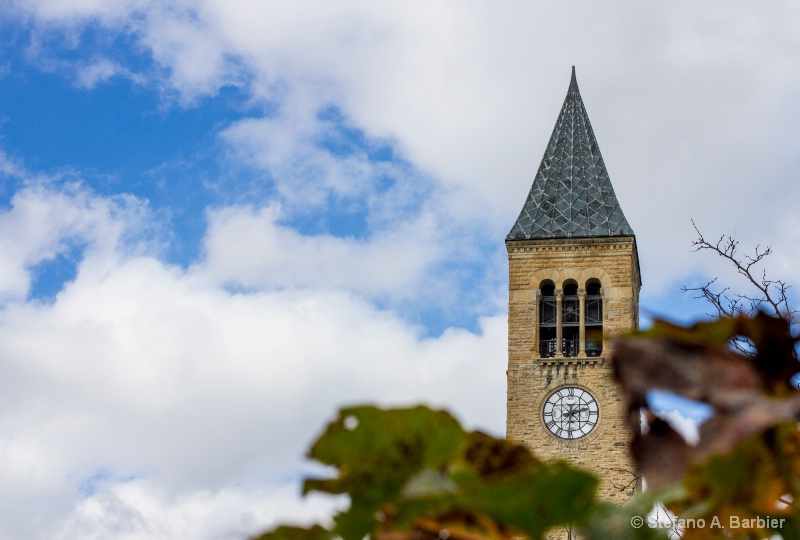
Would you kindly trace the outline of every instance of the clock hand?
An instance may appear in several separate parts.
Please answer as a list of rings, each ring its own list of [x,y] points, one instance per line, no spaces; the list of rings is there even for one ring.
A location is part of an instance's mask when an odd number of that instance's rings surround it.
[[[576,422],[577,420],[574,416],[578,411],[574,406],[570,406],[570,410],[568,414],[568,427],[570,427],[572,423]]]
[[[571,410],[570,409],[569,416],[572,416],[573,414],[577,414],[580,412],[585,412],[589,410],[589,407],[582,407],[584,408]]]
[[[571,405],[567,415],[568,430],[571,432],[570,428],[571,424],[578,421],[578,419],[573,417],[578,413],[588,411],[588,407],[578,408],[573,409]]]

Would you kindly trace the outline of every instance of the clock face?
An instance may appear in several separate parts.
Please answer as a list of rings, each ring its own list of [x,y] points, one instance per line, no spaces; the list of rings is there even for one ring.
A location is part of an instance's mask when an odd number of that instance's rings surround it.
[[[587,391],[579,387],[565,386],[552,393],[547,399],[543,408],[543,420],[548,429],[555,435],[564,439],[579,439],[589,434],[597,424],[599,416],[599,407],[594,397]]]

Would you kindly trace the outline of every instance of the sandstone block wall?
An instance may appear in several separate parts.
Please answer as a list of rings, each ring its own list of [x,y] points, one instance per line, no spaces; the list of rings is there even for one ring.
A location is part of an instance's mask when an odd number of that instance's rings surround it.
[[[608,501],[623,503],[638,486],[628,451],[630,436],[625,427],[623,405],[620,394],[613,380],[609,336],[638,328],[638,298],[641,285],[635,241],[632,237],[606,238],[508,241],[509,271],[509,305],[507,435],[509,439],[523,442],[539,457],[546,460],[564,459],[595,472],[601,478],[600,495]],[[561,289],[565,280],[575,280],[582,289],[591,277],[601,282],[603,301],[603,352],[600,358],[539,358],[537,300],[540,282],[551,279]],[[588,436],[576,440],[562,440],[547,430],[542,419],[542,405],[550,393],[564,385],[579,386],[589,391],[599,403],[600,412],[598,424]]]

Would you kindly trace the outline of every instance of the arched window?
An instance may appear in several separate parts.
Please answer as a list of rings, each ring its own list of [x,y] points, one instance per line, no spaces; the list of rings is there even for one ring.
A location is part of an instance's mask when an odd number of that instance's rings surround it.
[[[563,287],[564,295],[562,303],[562,351],[565,357],[574,357],[578,355],[579,347],[580,317],[580,304],[578,294],[578,285],[576,281],[572,280],[566,280]]]
[[[603,337],[603,305],[601,293],[601,283],[595,277],[586,282],[586,291],[585,336],[585,349],[587,356],[596,357],[602,355]]]
[[[556,336],[557,328],[556,309],[555,284],[549,280],[545,280],[540,285],[541,299],[539,309],[539,340],[540,356],[543,358],[553,357],[556,352]]]

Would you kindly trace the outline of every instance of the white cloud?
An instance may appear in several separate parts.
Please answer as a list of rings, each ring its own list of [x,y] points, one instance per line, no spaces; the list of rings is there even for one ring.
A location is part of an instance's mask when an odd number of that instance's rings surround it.
[[[0,149],[0,173],[9,178],[20,178],[26,176],[27,172],[19,161],[7,155],[3,149]]]
[[[337,128],[333,122],[319,119],[316,100],[294,95],[283,102],[278,112],[273,117],[238,121],[219,134],[229,152],[229,161],[254,168],[275,184],[281,198],[297,212],[326,206],[331,199],[360,198],[373,194],[381,177],[390,176],[397,181],[402,173],[392,163],[371,162],[364,148],[354,149],[346,155],[338,155],[324,147],[324,138],[328,137],[335,143],[336,134],[329,133]]]
[[[127,16],[138,7],[144,7],[147,2],[127,1],[78,0],[67,2],[60,2],[56,0],[30,1],[23,1],[18,4],[23,8],[33,12],[38,19],[48,22],[58,22],[64,24],[79,24],[87,18],[96,17],[106,21]]]
[[[366,401],[405,405],[421,401],[450,407],[471,424],[501,433],[503,421],[505,317],[483,319],[480,334],[450,329],[437,338],[420,338],[419,329],[347,292],[317,287],[232,294],[215,285],[199,267],[187,271],[121,248],[114,242],[126,221],[94,218],[86,221],[88,247],[75,277],[50,304],[7,302],[0,316],[0,357],[4,358],[0,392],[0,480],[5,487],[0,498],[0,537],[45,538],[55,531],[68,537],[176,538],[181,530],[206,531],[195,538],[209,538],[221,531],[268,524],[279,518],[265,487],[288,477],[296,488],[303,450],[338,406]],[[349,254],[359,257],[378,247],[340,244],[338,239],[325,238],[278,245],[283,271],[290,271],[290,254],[302,265],[308,248],[322,250],[334,258]],[[276,227],[268,210],[263,214],[228,215],[228,219],[263,220],[254,233],[298,239],[291,231]],[[50,227],[42,245],[55,246],[74,228]],[[87,196],[79,209],[106,208],[110,202]],[[207,518],[189,526],[190,515],[208,507]],[[235,501],[254,505],[224,517]],[[93,249],[109,238],[116,249]],[[50,194],[71,211],[67,196]],[[97,486],[84,495],[86,483]],[[309,515],[303,509],[291,515]]]
[[[89,246],[93,249],[107,251],[115,249],[136,224],[139,215],[146,212],[146,208],[132,197],[123,196],[107,199],[94,197],[79,185],[75,184],[60,190],[51,189],[40,185],[33,185],[16,192],[10,201],[10,208],[0,211],[0,300],[26,297],[32,278],[31,271],[37,264],[52,259],[76,246]]]
[[[274,205],[257,210],[252,208],[232,207],[209,212],[209,230],[205,245],[207,257],[202,270],[219,282],[248,287],[302,287],[317,286],[342,288],[359,291],[368,295],[404,297],[419,294],[420,280],[441,255],[441,249],[437,244],[437,231],[429,219],[422,218],[366,240],[325,235],[305,236],[279,223],[281,215],[279,207]]]
[[[278,522],[289,522],[297,524],[309,524],[315,520],[324,522],[341,503],[332,497],[328,499],[313,495],[301,500],[296,485],[272,486],[267,489],[226,488],[215,492],[198,491],[176,497],[165,495],[152,481],[134,480],[109,486],[82,501],[67,521],[51,537],[64,540],[85,539],[108,539],[129,540],[151,538],[166,540],[200,539],[205,538],[242,540]]]
[[[229,36],[220,35],[216,21],[202,16],[201,10],[190,2],[163,4],[158,3],[143,12],[147,15],[146,23],[138,27],[142,38],[159,64],[168,70],[168,77],[170,85],[179,91],[183,102],[192,102],[200,96],[215,95],[221,86],[242,84],[247,77],[236,61],[237,51],[230,51],[226,42]]]
[[[123,77],[129,79],[138,84],[142,84],[146,81],[144,76],[135,74],[128,69],[118,63],[106,58],[99,58],[77,67],[76,78],[76,84],[80,87],[87,89],[91,89],[100,84],[105,82],[114,77]]]

